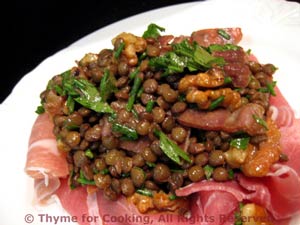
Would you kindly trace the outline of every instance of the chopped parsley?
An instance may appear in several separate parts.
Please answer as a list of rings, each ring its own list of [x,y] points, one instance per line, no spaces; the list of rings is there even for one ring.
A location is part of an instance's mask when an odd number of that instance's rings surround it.
[[[276,81],[270,82],[272,83],[268,82],[266,85],[266,87],[259,88],[258,91],[264,93],[269,93],[273,96],[276,96],[276,92],[275,92],[274,88],[276,85]]]
[[[248,144],[250,139],[249,137],[244,137],[246,138],[236,138],[231,140],[230,142],[230,146],[234,147],[238,149],[244,150],[247,149]]]
[[[226,31],[222,29],[218,29],[217,32],[219,35],[227,40],[230,40],[231,38],[231,37]]]
[[[112,129],[114,132],[118,132],[120,133],[126,138],[130,140],[134,140],[138,139],[138,135],[137,131],[127,126],[117,123],[113,123],[112,128]]]
[[[122,41],[114,53],[114,56],[117,60],[119,58],[125,46],[125,43],[123,42]]]
[[[206,179],[210,179],[213,173],[214,168],[212,167],[213,166],[207,165],[202,169],[204,169],[204,173],[206,177]]]
[[[165,28],[159,26],[153,23],[152,22],[149,26],[148,24],[147,30],[143,33],[142,37],[145,38],[155,38],[155,39],[160,36],[160,32],[164,32],[165,30]]]
[[[236,45],[232,44],[226,44],[222,45],[218,44],[212,44],[208,46],[207,49],[210,53],[214,52],[215,51],[220,51],[235,50],[235,51],[239,49],[240,49],[240,47]]]
[[[85,107],[93,110],[100,113],[112,113],[114,112],[107,102],[106,103],[102,97],[101,99],[100,93],[96,87],[91,83],[89,81],[82,78],[75,78],[73,75],[72,77],[70,71],[68,71],[62,74],[63,79],[62,84],[62,86],[64,95],[68,95],[67,105],[71,113],[74,109],[74,107],[75,101]]]
[[[139,194],[150,197],[153,197],[152,191],[148,189],[144,188],[145,189],[138,189],[135,191]]]
[[[268,126],[266,121],[262,118],[261,118],[254,114],[253,117],[253,118],[256,122],[257,123],[264,127],[267,131],[268,130]]]
[[[160,143],[160,147],[163,152],[172,160],[176,163],[180,165],[183,163],[180,161],[180,157],[181,158],[190,163],[191,161],[191,160],[186,152],[183,151],[177,144],[167,137],[167,135],[163,133],[163,132],[159,130],[155,130],[154,133],[155,135],[159,137]]]
[[[106,69],[102,78],[101,77],[100,88],[100,93],[101,101],[106,102],[107,100],[113,92],[117,91],[116,84],[116,79],[113,74],[110,73],[109,70]]]
[[[195,42],[191,44],[186,39],[180,43],[172,44],[173,50],[168,52],[162,56],[150,58],[149,62],[149,66],[159,70],[163,70],[163,76],[172,74],[176,73],[180,73],[187,69],[188,71],[193,72],[200,70],[205,71],[210,68],[215,64],[221,66],[225,64],[224,59],[220,57],[216,57],[212,56],[209,52]]]
[[[39,105],[41,106],[38,106],[35,112],[35,113],[39,114],[39,115],[44,113],[45,111],[44,107],[42,106],[44,105]]]
[[[213,110],[219,106],[224,100],[225,96],[221,96],[219,97],[213,101],[211,103],[208,109],[211,110]]]

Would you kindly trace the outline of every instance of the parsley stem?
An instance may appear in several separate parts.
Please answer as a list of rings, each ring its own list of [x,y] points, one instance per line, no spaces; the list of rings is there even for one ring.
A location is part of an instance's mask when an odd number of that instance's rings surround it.
[[[118,132],[122,134],[126,137],[132,140],[134,140],[138,139],[138,135],[136,131],[136,130],[133,129],[124,125],[117,123],[113,123],[112,128],[113,131]]]
[[[263,119],[254,114],[253,117],[253,118],[256,122],[257,123],[264,127],[267,131],[268,130],[268,126],[266,121]]]
[[[235,148],[245,150],[247,148],[250,138],[248,137],[246,138],[240,138],[232,139],[230,143],[230,146],[235,147]]]
[[[141,87],[142,79],[138,76],[136,75],[134,79],[133,87],[132,87],[129,98],[128,102],[126,106],[127,111],[131,111],[133,107],[134,103],[136,99],[137,94],[139,90],[140,85]]]
[[[224,96],[220,96],[220,97],[211,102],[211,103],[208,109],[211,110],[213,110],[219,106],[223,101],[225,97]]]
[[[227,40],[230,40],[231,36],[224,30],[222,29],[220,29],[216,32],[218,32],[218,34]]]
[[[155,102],[156,101],[151,100],[149,101],[148,102],[146,106],[146,112],[151,112],[154,106]]]
[[[160,130],[156,130],[155,129],[154,134],[159,137],[160,143],[160,147],[165,154],[172,160],[178,164],[181,165],[180,158],[181,158],[190,163],[191,161],[188,154],[184,151],[174,142],[170,139],[169,140],[168,136],[161,131]]]
[[[138,189],[135,191],[139,194],[151,197],[153,196],[152,191],[151,191],[147,189]]]
[[[120,55],[121,54],[123,49],[124,49],[125,45],[124,41],[123,43],[122,41],[119,46],[115,52],[114,55],[115,58],[118,59]]]

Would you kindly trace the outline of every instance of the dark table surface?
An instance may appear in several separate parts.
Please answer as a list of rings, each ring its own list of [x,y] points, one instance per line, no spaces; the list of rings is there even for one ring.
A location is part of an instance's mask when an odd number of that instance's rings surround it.
[[[23,76],[35,68],[38,64],[49,56],[69,45],[88,34],[103,27],[112,23],[130,16],[150,10],[162,7],[192,1],[176,0],[163,0],[159,1],[151,0],[87,0],[75,0],[71,1],[61,0],[54,0],[34,1],[31,0],[27,1],[19,1],[10,8],[10,16],[4,19],[6,32],[4,37],[8,38],[2,47],[7,49],[5,54],[8,61],[7,66],[1,65],[2,68],[0,94],[0,103],[8,96],[12,89]]]

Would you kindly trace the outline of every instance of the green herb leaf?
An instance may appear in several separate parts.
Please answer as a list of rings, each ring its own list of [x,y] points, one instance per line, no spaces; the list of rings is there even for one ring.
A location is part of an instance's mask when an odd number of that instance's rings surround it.
[[[244,138],[240,138],[232,139],[230,142],[230,146],[235,147],[235,148],[244,150],[247,149],[247,148],[250,138],[248,137]]]
[[[93,110],[100,113],[112,113],[114,112],[112,108],[110,107],[108,103],[102,101],[100,94],[96,87],[88,81],[83,79],[78,79],[80,80],[75,79],[74,82],[74,86],[79,89],[81,93],[80,97],[75,98],[74,100],[85,107]]]
[[[131,80],[132,80],[136,77],[139,72],[140,72],[139,67],[138,67],[133,71],[129,74],[130,81]]]
[[[110,73],[109,70],[106,69],[100,83],[100,97],[102,102],[106,102],[108,98],[109,98],[112,93],[117,91],[116,84],[116,80],[113,74]]]
[[[71,97],[73,96],[68,96],[67,100],[66,105],[68,109],[68,113],[71,114],[74,112],[75,104],[75,102],[73,98]]]
[[[261,92],[266,93],[270,93],[272,96],[276,96],[276,91],[275,93],[274,87],[275,87],[277,82],[276,81],[272,81],[274,82],[268,83],[267,82],[266,87],[259,88],[258,91]]]
[[[71,76],[71,70],[68,70],[61,74],[62,78],[62,86],[64,94],[65,95],[67,94],[73,96],[79,96],[79,92],[74,88],[74,83],[75,77]]]
[[[109,174],[109,170],[110,169],[106,168],[102,170],[101,169],[100,174],[104,175]]]
[[[207,51],[202,47],[195,42],[191,45],[186,39],[180,43],[172,44],[173,50],[168,52],[162,56],[154,57],[149,60],[149,66],[159,70],[164,70],[163,76],[176,73],[182,73],[187,68],[191,73],[199,70],[203,71],[209,69],[215,64],[222,66],[226,63],[223,58],[213,56]]]
[[[127,111],[131,111],[135,102],[137,94],[141,85],[142,81],[140,77],[139,76],[135,76],[133,86],[130,92],[129,98],[128,102],[126,106]]]
[[[160,147],[165,154],[172,160],[178,164],[180,165],[183,163],[180,161],[180,157],[181,158],[190,163],[191,161],[191,160],[186,152],[185,152],[175,143],[166,136],[163,132],[159,130],[156,130],[155,129],[154,134],[159,137],[160,141]]]
[[[254,114],[253,117],[253,118],[256,122],[257,123],[261,125],[266,129],[268,130],[268,126],[265,120],[261,118]]]
[[[117,123],[113,123],[112,128],[112,129],[114,132],[118,132],[120,133],[130,140],[134,140],[138,139],[138,135],[137,131],[131,128],[121,124]]]
[[[77,182],[82,184],[89,185],[95,185],[95,181],[94,180],[90,180],[86,179],[81,169],[80,171],[80,175],[78,179],[77,178]]]
[[[119,58],[120,54],[121,54],[123,49],[124,49],[125,45],[124,41],[123,43],[122,41],[119,46],[115,52],[114,51],[114,56],[117,60]]]
[[[206,179],[210,179],[212,175],[214,168],[212,166],[208,165],[204,166],[203,170],[204,168],[204,174],[205,172]]]
[[[174,173],[184,173],[185,171],[186,170],[180,169],[172,169],[171,167],[170,171]]]
[[[225,60],[223,58],[219,57],[215,57],[209,54],[205,49],[198,45],[196,45],[196,49],[194,53],[194,58],[195,62],[196,62],[202,66],[207,69],[211,68],[214,64],[221,66],[225,64]]]
[[[231,168],[229,171],[228,169],[228,175],[230,180],[233,180],[234,178],[234,172]]]
[[[172,200],[176,200],[178,198],[175,194],[171,194],[170,196],[169,194],[169,199]]]
[[[39,115],[44,113],[45,111],[44,107],[42,106],[44,105],[41,105],[37,107],[35,113],[39,114]]]
[[[236,45],[232,44],[226,44],[222,45],[218,44],[212,44],[207,47],[207,48],[210,53],[214,52],[215,51],[220,51],[235,50],[235,51],[239,49],[240,49],[240,47]]]
[[[224,84],[227,84],[232,83],[232,78],[228,76],[224,78]]]
[[[154,163],[150,162],[146,162],[146,165],[151,168],[153,168],[157,165]]]
[[[82,97],[77,97],[79,98],[75,98],[75,102],[76,101],[80,104],[88,108],[100,113],[114,113],[113,109],[110,107],[108,103],[99,101],[91,101],[86,98]]]
[[[165,30],[165,28],[159,26],[153,23],[152,22],[149,26],[148,24],[147,30],[143,33],[142,37],[145,38],[155,38],[155,39],[160,36],[160,32],[164,32]]]
[[[76,187],[73,182],[74,174],[75,176],[74,169],[71,169],[68,179],[68,183],[70,187],[71,190],[74,190]]]
[[[95,158],[94,157],[94,155],[92,151],[90,150],[92,149],[87,149],[85,152],[85,156],[86,156],[91,159]]]
[[[55,86],[53,87],[57,94],[61,96],[64,96],[65,94],[61,86],[57,85],[53,85]]]
[[[67,71],[62,74],[63,81],[62,79],[62,83],[63,91],[68,95],[69,101],[69,105],[72,112],[72,107],[73,102],[71,100],[69,96],[71,96],[73,100],[77,102],[85,107],[93,110],[100,113],[114,113],[113,109],[110,107],[108,103],[104,102],[103,101],[97,88],[91,83],[87,80],[83,79],[76,79],[75,77],[71,76],[71,71]]]
[[[146,107],[146,112],[151,112],[155,104],[155,101],[151,100],[147,102]]]
[[[135,191],[139,194],[146,196],[153,197],[152,191],[148,189],[144,189],[146,188],[142,189],[138,189]]]
[[[224,30],[222,29],[218,29],[217,33],[221,36],[227,40],[230,40],[231,36]]]
[[[213,110],[219,106],[224,100],[225,97],[223,96],[221,96],[219,97],[213,101],[211,103],[209,107],[208,108],[209,110]]]
[[[244,205],[241,201],[239,204],[239,208],[238,209],[234,214],[235,218],[235,222],[234,225],[242,225],[243,223],[243,221],[241,215],[242,209]]]

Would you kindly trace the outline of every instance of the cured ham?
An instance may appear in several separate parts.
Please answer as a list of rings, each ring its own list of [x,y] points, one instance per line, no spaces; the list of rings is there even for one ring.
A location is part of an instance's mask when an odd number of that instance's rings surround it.
[[[247,57],[245,53],[242,48],[235,50],[217,51],[213,52],[213,55],[218,57],[222,57],[227,62],[225,66],[224,65],[224,70],[226,75],[232,78],[232,82],[234,87],[246,87],[248,84],[250,80],[251,72],[249,68],[245,63],[247,61]]]
[[[193,32],[191,36],[192,41],[196,41],[199,44],[206,47],[210,45],[211,44],[224,44],[228,43],[235,44],[239,43],[242,38],[242,33],[241,28],[223,28],[221,29],[205,29]],[[226,38],[219,34],[223,31],[228,35],[227,38]],[[222,30],[221,32],[219,31]]]
[[[212,187],[209,191],[193,195],[191,201],[191,211],[184,216],[180,216],[175,214],[157,213],[146,215],[140,213],[133,204],[128,203],[127,198],[122,197],[116,202],[111,201],[103,197],[102,193],[98,191],[96,200],[94,197],[87,194],[86,188],[80,187],[73,191],[71,191],[65,179],[63,179],[60,188],[58,189],[57,194],[65,210],[72,215],[76,215],[79,223],[85,225],[89,224],[108,225],[137,225],[144,224],[179,225],[192,224],[194,223],[204,225],[230,224],[232,220],[230,217],[236,208],[237,201],[235,195],[222,191],[214,191]],[[99,213],[92,216],[92,212],[99,208]],[[73,207],[77,202],[81,202],[80,207]],[[218,201],[221,197],[224,201]],[[204,201],[206,205],[202,205]],[[88,220],[91,223],[87,223]]]
[[[59,152],[56,146],[56,140],[52,132],[53,128],[53,124],[49,117],[47,113],[38,116],[33,126],[29,142],[27,157],[25,168],[25,172],[30,176],[35,179],[35,202],[42,202],[52,195],[56,191],[60,185],[59,177],[67,177],[69,172],[65,154]]]
[[[223,109],[219,109],[214,111],[208,112],[190,109],[187,110],[183,113],[177,118],[178,122],[186,126],[207,130],[222,130],[228,132],[233,132],[244,131],[252,135],[261,134],[265,133],[265,129],[253,119],[253,114],[261,118],[265,110],[260,105],[256,104],[248,104],[241,107],[235,111],[231,113],[230,111]]]
[[[133,141],[123,140],[120,142],[120,147],[125,150],[130,151],[132,151],[138,153],[140,152],[147,147],[151,146],[150,145],[150,140],[148,138],[144,138],[137,141]]]
[[[52,132],[53,128],[53,124],[46,112],[38,117],[33,126],[32,131],[29,142],[29,147],[25,169],[26,173],[32,177],[37,179],[46,178],[44,179],[51,178],[64,177],[68,175],[68,166],[66,160],[66,155],[58,151],[57,147],[56,138]]]
[[[281,128],[284,127],[290,127],[296,121],[300,119],[295,119],[295,116],[293,110],[289,104],[283,96],[279,88],[275,87],[274,91],[275,89],[276,96],[271,96],[270,99],[270,106],[269,113],[272,119],[276,122],[277,126]]]

